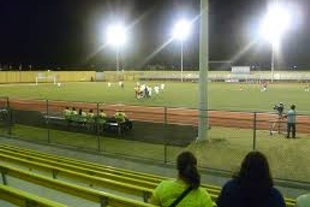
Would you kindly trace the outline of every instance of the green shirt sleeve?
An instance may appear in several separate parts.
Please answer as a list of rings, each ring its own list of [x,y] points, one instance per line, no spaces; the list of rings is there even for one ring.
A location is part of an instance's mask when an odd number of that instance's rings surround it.
[[[153,192],[153,194],[150,200],[151,204],[158,205],[163,207],[167,207],[175,201],[182,193],[187,187],[187,185],[183,183],[176,181],[162,181],[156,188]],[[198,189],[194,190],[193,190],[182,199],[182,200],[178,205],[178,207],[186,207],[190,206],[201,207],[212,207],[216,204],[212,201],[211,197],[208,192],[204,189],[199,187]]]

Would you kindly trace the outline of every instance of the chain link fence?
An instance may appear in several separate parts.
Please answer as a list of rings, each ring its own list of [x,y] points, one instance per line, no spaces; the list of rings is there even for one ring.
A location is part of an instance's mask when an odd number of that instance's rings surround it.
[[[199,114],[196,109],[180,108],[131,106],[119,104],[114,105],[102,103],[58,101],[46,100],[29,100],[9,99],[3,96],[0,100],[0,127],[1,135],[45,144],[49,144],[81,150],[99,153],[105,153],[123,156],[157,161],[167,163],[174,162],[176,157],[181,151],[190,150],[194,152],[198,158],[200,167],[217,170],[233,172],[238,169],[243,158],[250,150],[259,150],[265,153],[269,159],[274,177],[291,180],[306,181],[310,179],[309,155],[310,151],[310,114],[298,114],[296,123],[297,135],[296,139],[286,139],[286,119],[279,116],[275,113],[268,113],[228,111],[221,111],[209,110],[208,115],[208,137],[202,141],[197,142]],[[128,119],[124,122],[118,122],[115,117],[116,112],[125,113]],[[66,117],[66,109],[77,114],[72,118]]]

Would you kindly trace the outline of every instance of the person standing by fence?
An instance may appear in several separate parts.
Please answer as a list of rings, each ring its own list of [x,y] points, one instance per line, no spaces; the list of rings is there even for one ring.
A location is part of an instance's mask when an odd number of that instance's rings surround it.
[[[286,119],[287,117],[287,136],[285,137],[290,138],[290,135],[292,131],[292,138],[295,138],[296,136],[296,113],[295,109],[296,107],[295,105],[291,105],[290,109],[285,116]]]

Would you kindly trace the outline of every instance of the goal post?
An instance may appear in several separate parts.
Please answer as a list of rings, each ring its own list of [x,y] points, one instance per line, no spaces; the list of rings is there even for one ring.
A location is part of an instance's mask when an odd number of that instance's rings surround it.
[[[231,69],[230,81],[235,82],[247,82],[251,81],[252,83],[251,68],[250,66],[232,66]]]
[[[37,86],[40,82],[43,83],[53,83],[55,86],[57,83],[57,76],[53,74],[50,74],[38,73],[35,79],[35,83]]]

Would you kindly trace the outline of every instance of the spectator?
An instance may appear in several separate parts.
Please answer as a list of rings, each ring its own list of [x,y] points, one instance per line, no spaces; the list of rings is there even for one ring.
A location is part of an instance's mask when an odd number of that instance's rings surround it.
[[[89,130],[93,129],[95,122],[95,112],[94,114],[93,109],[90,109],[88,113],[87,114],[87,127]]]
[[[80,107],[78,114],[78,123],[83,125],[86,124],[87,120],[87,115]]]
[[[87,116],[89,119],[93,119],[95,115],[93,111],[93,109],[90,109],[88,113],[87,112]]]
[[[99,132],[102,132],[104,130],[104,126],[107,120],[107,116],[106,113],[104,113],[103,109],[100,109],[100,111],[98,115],[97,121],[98,127]]]
[[[122,111],[119,111],[115,113],[114,116],[115,120],[120,123],[125,123],[127,119],[127,118],[126,114]]]
[[[73,122],[78,122],[78,112],[77,112],[75,107],[73,107],[71,112],[71,116],[70,120]]]
[[[107,117],[106,113],[104,113],[103,109],[101,109],[99,115],[100,118],[106,119]]]
[[[69,120],[71,116],[72,112],[69,108],[68,106],[64,109],[63,113],[65,120]]]
[[[240,171],[229,181],[225,184],[218,198],[217,203],[218,207],[286,207],[284,199],[280,192],[273,186],[273,181],[269,169],[269,165],[267,159],[263,153],[256,151],[252,151],[246,155],[242,163]]]
[[[290,138],[290,134],[292,131],[292,138],[295,138],[296,136],[296,113],[295,109],[296,107],[295,105],[291,105],[290,109],[285,116],[287,119],[287,138]]]
[[[302,195],[298,197],[297,196],[296,203],[296,207],[309,207],[310,205],[310,193],[308,194]]]
[[[71,115],[78,115],[78,112],[77,112],[75,107],[73,107],[71,113]]]
[[[153,204],[158,205],[164,207],[178,206],[179,207],[210,207],[214,206],[210,196],[206,190],[200,187],[200,175],[197,168],[197,160],[195,156],[190,152],[183,152],[178,156],[177,161],[178,178],[175,180],[169,180],[163,181],[158,185],[154,191],[150,201]],[[175,202],[180,201],[177,203]]]

